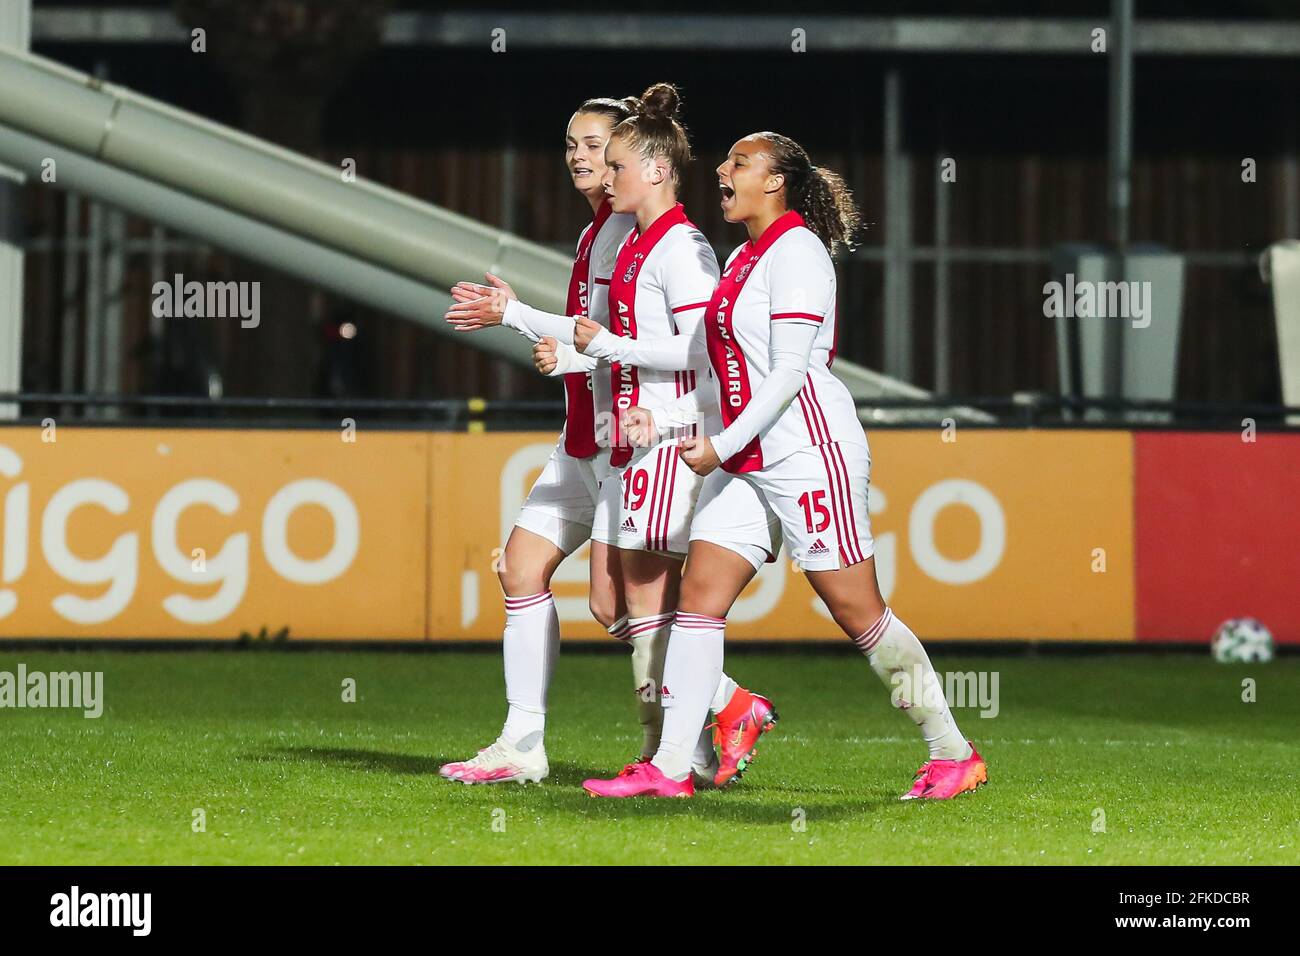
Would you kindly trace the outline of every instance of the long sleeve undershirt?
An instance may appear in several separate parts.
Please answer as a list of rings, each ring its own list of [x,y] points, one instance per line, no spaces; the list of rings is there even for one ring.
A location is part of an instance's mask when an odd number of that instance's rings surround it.
[[[658,433],[662,436],[672,429],[688,427],[697,424],[709,414],[717,409],[717,392],[712,381],[700,383],[693,389],[667,405],[651,410],[652,419]]]
[[[708,363],[705,334],[705,323],[700,321],[691,335],[682,334],[655,338],[639,339],[615,335],[607,329],[601,329],[587,346],[584,355],[609,362],[616,362],[662,371],[680,371],[704,368]]]
[[[819,329],[818,324],[787,320],[771,322],[769,342],[769,373],[738,417],[718,435],[710,437],[713,447],[720,460],[724,462],[739,452],[756,436],[776,422],[804,385],[812,351]]]
[[[573,317],[553,314],[537,309],[517,300],[512,299],[507,301],[501,324],[516,331],[533,342],[538,342],[544,336],[554,337],[558,342],[572,346],[575,322]]]
[[[594,371],[600,363],[595,359],[578,352],[573,345],[561,342],[557,346],[556,353],[557,365],[547,376],[556,377],[575,372],[585,373]]]

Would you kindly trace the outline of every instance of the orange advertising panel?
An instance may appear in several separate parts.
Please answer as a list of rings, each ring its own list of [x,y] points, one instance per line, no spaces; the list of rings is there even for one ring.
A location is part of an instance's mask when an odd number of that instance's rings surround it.
[[[872,433],[873,472],[870,502],[879,576],[885,597],[920,635],[937,638],[1133,639],[1132,436],[1116,432],[1004,432],[969,429],[946,435],[938,430]],[[519,507],[554,446],[554,440],[538,434],[438,435],[432,438],[431,634],[455,639],[498,638],[505,619],[494,569]],[[763,569],[729,616],[729,638],[833,639],[841,634],[785,554]],[[587,612],[587,547],[562,564],[552,586],[566,637],[608,638]]]
[[[243,631],[290,629],[291,638],[425,638],[427,436],[397,433],[163,429],[10,427],[0,430],[0,492],[4,497],[4,546],[0,585],[0,637],[56,637],[235,638]]]
[[[555,445],[546,433],[438,434],[359,431],[352,442],[336,431],[60,428],[57,432],[14,426],[0,430],[0,496],[3,500],[3,548],[0,563],[0,637],[234,638],[243,631],[289,629],[291,638],[498,641],[505,618],[495,569],[520,506]],[[878,572],[885,597],[923,638],[1133,639],[1132,435],[1118,432],[880,431],[870,436],[874,461],[870,505]],[[827,639],[841,636],[797,569],[783,556],[763,569],[729,615],[729,635],[741,639]],[[563,563],[552,583],[566,639],[609,640],[587,611],[587,547]]]

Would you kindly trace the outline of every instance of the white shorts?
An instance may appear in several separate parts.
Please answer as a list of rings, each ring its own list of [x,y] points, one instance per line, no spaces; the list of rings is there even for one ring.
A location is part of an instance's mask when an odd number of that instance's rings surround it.
[[[868,493],[871,454],[865,445],[834,442],[800,450],[762,470],[744,474],[744,478],[755,486],[780,520],[784,540],[794,561],[805,571],[831,570],[856,564],[873,556],[874,546],[869,524]]]
[[[750,483],[719,468],[705,477],[689,534],[691,541],[705,541],[734,551],[747,559],[757,571],[766,563],[774,561],[779,553],[782,538],[779,518],[768,506],[761,493]]]
[[[740,550],[727,542],[753,541],[762,529],[775,536],[777,525],[794,561],[805,571],[831,570],[856,564],[873,555],[874,546],[870,530],[867,497],[870,468],[869,450],[862,445],[837,443],[805,448],[759,471],[718,479],[702,495],[690,536]],[[720,470],[708,476],[726,475]],[[773,557],[778,544],[772,544]]]
[[[551,542],[567,555],[577,550],[590,538],[597,509],[597,500],[600,477],[607,471],[609,451],[602,448],[593,458],[575,458],[564,451],[562,437],[522,506],[515,525],[540,536]]]
[[[593,538],[625,550],[637,550],[684,555],[688,549],[691,518],[703,479],[690,470],[679,458],[676,439],[667,439],[651,447],[636,449],[628,463],[620,467],[611,466],[608,479],[601,484],[599,510],[604,518],[598,528],[593,530]]]
[[[617,532],[621,499],[620,472],[612,467],[609,460],[611,452],[609,448],[601,448],[594,460],[598,463],[595,469],[598,490],[595,506],[595,514],[591,530],[591,540],[613,547],[618,547]]]

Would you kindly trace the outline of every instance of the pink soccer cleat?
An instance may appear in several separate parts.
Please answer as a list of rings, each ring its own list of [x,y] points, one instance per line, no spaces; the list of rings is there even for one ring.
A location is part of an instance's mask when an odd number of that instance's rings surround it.
[[[680,782],[669,779],[649,761],[638,761],[624,767],[616,777],[608,780],[590,779],[583,782],[583,788],[592,797],[626,798],[639,796],[684,798],[694,796],[694,786],[690,776]]]
[[[769,699],[738,687],[727,704],[716,716],[714,739],[720,753],[719,766],[714,778],[715,785],[720,788],[737,779],[745,772],[755,755],[757,743],[762,734],[772,729],[778,717],[773,703]]]
[[[916,780],[911,790],[900,798],[904,800],[919,799],[950,799],[964,792],[973,791],[987,781],[987,767],[982,758],[971,743],[972,753],[966,760],[929,760],[917,772]]]

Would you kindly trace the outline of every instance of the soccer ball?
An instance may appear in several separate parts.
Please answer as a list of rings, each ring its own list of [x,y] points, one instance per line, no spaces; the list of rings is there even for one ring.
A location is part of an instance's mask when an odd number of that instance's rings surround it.
[[[1268,629],[1255,618],[1239,618],[1229,620],[1220,625],[1212,639],[1211,650],[1215,660],[1221,663],[1263,663],[1273,659],[1273,638]]]

